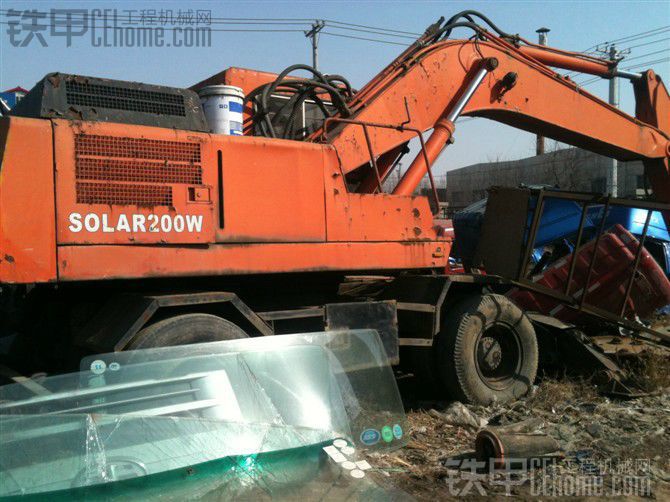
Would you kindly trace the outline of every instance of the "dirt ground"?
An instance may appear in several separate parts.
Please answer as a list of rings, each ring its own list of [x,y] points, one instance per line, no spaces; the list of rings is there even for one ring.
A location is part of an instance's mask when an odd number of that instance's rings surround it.
[[[445,402],[418,402],[408,410],[409,440],[407,446],[390,454],[372,454],[369,462],[376,467],[379,482],[389,483],[418,500],[441,500],[460,497],[480,499],[484,497],[510,496],[517,499],[524,499],[530,496],[587,499],[599,496],[613,496],[619,498],[670,500],[670,370],[670,357],[654,357],[644,368],[639,377],[651,392],[635,399],[619,399],[599,393],[595,386],[584,380],[546,378],[535,386],[531,395],[512,404],[488,406],[467,406],[469,425],[456,423],[465,420],[453,415],[454,410],[463,412],[462,405]],[[558,443],[561,452],[544,460],[545,466],[534,468],[515,466],[514,470],[489,472],[476,465],[474,452],[475,438],[479,429],[516,423],[533,419],[536,424],[530,432],[546,434]]]

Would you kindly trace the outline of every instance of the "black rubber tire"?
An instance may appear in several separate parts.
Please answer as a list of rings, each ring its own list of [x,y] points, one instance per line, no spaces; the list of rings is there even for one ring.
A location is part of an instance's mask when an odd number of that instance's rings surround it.
[[[248,336],[239,326],[225,319],[210,314],[195,313],[180,315],[164,319],[141,330],[132,340],[126,349],[139,349],[174,346],[244,338]]]
[[[451,398],[467,403],[488,405],[494,402],[505,402],[517,399],[530,391],[536,376],[538,363],[538,344],[532,323],[523,312],[506,297],[495,294],[486,294],[467,298],[446,312],[442,332],[435,343],[437,371],[441,381]],[[481,344],[491,340],[494,335],[508,350],[500,350],[503,366],[500,370],[504,370],[500,376],[490,375],[498,370],[479,361],[478,354]]]

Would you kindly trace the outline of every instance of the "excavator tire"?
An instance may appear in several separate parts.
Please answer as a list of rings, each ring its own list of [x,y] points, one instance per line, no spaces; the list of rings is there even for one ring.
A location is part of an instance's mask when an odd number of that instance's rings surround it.
[[[129,345],[127,349],[139,349],[183,345],[244,338],[249,336],[242,329],[235,324],[225,319],[209,314],[194,313],[180,315],[164,319],[141,330]]]
[[[467,403],[488,405],[493,402],[504,402],[514,400],[530,391],[537,373],[538,357],[538,347],[535,332],[531,322],[523,312],[506,297],[494,293],[468,297],[446,312],[444,328],[436,340],[437,371],[440,379],[451,398]]]

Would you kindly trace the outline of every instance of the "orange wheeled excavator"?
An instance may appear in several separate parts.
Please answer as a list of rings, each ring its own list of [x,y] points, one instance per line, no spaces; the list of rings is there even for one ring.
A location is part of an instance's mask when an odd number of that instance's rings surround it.
[[[45,76],[10,114],[0,118],[0,326],[4,363],[25,372],[66,370],[84,353],[310,330],[377,327],[393,363],[421,360],[456,398],[481,402],[510,399],[527,391],[535,376],[539,352],[532,323],[510,300],[496,293],[505,282],[497,276],[446,273],[452,239],[434,222],[436,196],[415,196],[415,190],[443,150],[453,139],[458,116],[484,117],[624,161],[641,159],[657,201],[670,202],[670,97],[660,78],[651,69],[640,74],[618,71],[615,62],[535,44],[504,32],[482,14],[468,10],[436,23],[358,92],[343,78],[298,65],[278,75],[231,67],[188,90],[56,73]],[[245,92],[243,135],[212,134],[195,91],[210,85],[233,85]],[[632,117],[587,92],[555,68],[632,81],[637,111]],[[396,186],[386,194],[389,175],[414,139],[419,151]],[[451,39],[453,29],[470,30],[469,39]],[[294,70],[308,70],[309,78],[292,77]]]

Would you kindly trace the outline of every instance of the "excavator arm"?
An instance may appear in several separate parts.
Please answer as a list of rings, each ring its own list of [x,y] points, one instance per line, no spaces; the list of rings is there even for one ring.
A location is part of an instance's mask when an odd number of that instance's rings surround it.
[[[425,151],[418,154],[394,190],[394,194],[407,195],[412,194],[427,171],[426,162],[432,165],[453,137],[456,118],[461,115],[484,117],[620,160],[642,160],[653,191],[659,200],[670,203],[670,97],[661,79],[651,70],[641,74],[617,72],[613,62],[532,44],[517,37],[494,35],[475,24],[467,22],[454,24],[472,26],[477,35],[469,40],[434,40],[434,27],[357,93],[348,104],[350,114],[346,122],[336,118],[326,122],[322,134],[337,150],[345,176],[370,164],[371,155],[382,160],[391,157],[420,131],[433,130],[425,145]],[[604,77],[623,76],[633,80],[636,99],[636,117],[631,116],[587,92],[570,79],[556,73],[550,66],[573,70]],[[359,184],[359,191],[374,192],[379,186],[368,179]],[[380,176],[388,175],[388,163],[381,162]]]

